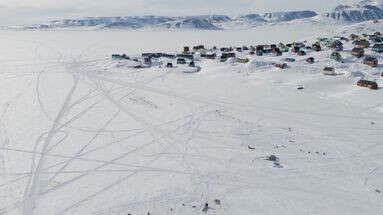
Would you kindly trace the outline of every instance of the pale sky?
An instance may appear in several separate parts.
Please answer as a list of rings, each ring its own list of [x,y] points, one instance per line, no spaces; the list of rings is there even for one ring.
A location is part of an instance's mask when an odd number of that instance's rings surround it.
[[[247,13],[258,13],[278,11],[308,9],[322,12],[331,9],[340,4],[352,4],[361,0],[0,0],[0,25],[8,25],[39,23],[54,19],[69,18],[76,18],[90,16],[123,16],[146,15],[165,15],[169,16],[188,15],[202,15],[213,14],[236,15]]]

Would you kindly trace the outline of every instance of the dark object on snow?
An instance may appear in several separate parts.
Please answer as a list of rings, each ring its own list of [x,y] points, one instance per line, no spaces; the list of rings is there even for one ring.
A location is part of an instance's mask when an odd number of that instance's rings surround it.
[[[177,64],[186,64],[186,60],[183,58],[178,58],[177,60]]]
[[[183,53],[189,53],[190,51],[190,47],[186,46],[185,46],[183,50]]]
[[[298,85],[297,88],[299,90],[303,90],[304,88],[304,86],[302,85]]]
[[[370,56],[368,56],[363,60],[363,64],[368,65],[372,67],[377,67],[378,63],[378,59],[374,57]]]
[[[312,57],[310,57],[306,59],[306,62],[310,64],[313,64],[315,61],[316,60]]]
[[[208,213],[207,212],[210,208],[208,204],[209,203],[205,203],[204,208],[203,206],[202,212]]]
[[[219,199],[215,199],[214,201],[216,205],[221,205],[221,201]]]
[[[374,191],[377,193],[381,193],[381,190],[377,189]]]
[[[222,53],[221,58],[222,56],[228,58],[236,57],[236,54],[232,52],[228,53]]]
[[[125,54],[119,55],[121,54],[113,54],[112,57],[112,59],[123,60],[121,59],[130,60],[130,57]]]
[[[281,56],[282,54],[281,50],[279,48],[275,48],[272,50],[272,54],[275,56]]]
[[[262,56],[263,55],[263,51],[261,50],[256,50],[256,55],[258,56]]]
[[[237,58],[237,62],[240,63],[246,64],[247,63],[250,61],[248,58]]]
[[[344,63],[343,62],[343,60],[341,54],[338,52],[333,52],[330,57],[332,59],[338,62]]]
[[[341,41],[337,40],[335,40],[335,41],[331,43],[328,47],[333,50],[336,51],[343,51],[343,43]]]
[[[359,39],[359,36],[355,34],[351,34],[350,37],[351,40],[355,40]]]
[[[279,161],[279,158],[278,157],[274,155],[269,155],[271,156],[267,156],[266,159],[266,160],[275,162]]]
[[[163,53],[142,53],[142,57],[158,58],[162,57],[163,55]]]
[[[173,64],[169,62],[170,63],[167,63],[166,67],[169,68],[173,68]]]
[[[383,44],[376,44],[372,47],[372,51],[379,53],[382,53],[383,51]]]
[[[236,50],[238,52],[242,52],[242,47],[237,47]]]
[[[195,67],[195,62],[193,61],[192,60],[189,64],[190,67]]]
[[[325,67],[322,72],[324,75],[332,75],[332,76],[336,75],[335,70],[333,67]]]
[[[193,60],[194,59],[194,55],[190,54],[177,54],[177,56],[176,57],[188,59]]]
[[[363,56],[364,56],[365,51],[363,50],[365,49],[359,48],[353,48],[351,52],[352,55],[359,58]]]
[[[201,57],[208,59],[216,59],[216,55],[217,57],[216,53],[211,53],[213,54],[201,54]]]
[[[279,168],[283,168],[283,166],[278,162],[274,162],[274,167]]]
[[[205,50],[205,49],[204,45],[197,45],[199,46],[194,46],[193,49],[193,51]]]
[[[352,43],[356,46],[354,47],[360,48],[364,48],[362,49],[370,47],[370,44],[367,40],[363,39],[361,40],[357,40]]]
[[[300,48],[298,47],[293,47],[291,50],[292,53],[298,53],[300,50]]]
[[[232,53],[222,53],[220,59],[221,62],[226,62],[228,58],[231,58],[236,56],[236,54],[231,52]]]
[[[298,52],[298,55],[301,56],[305,56],[306,54],[306,52],[302,50]]]
[[[287,64],[285,63],[273,63],[274,66],[280,68],[280,69],[284,69],[287,68]]]
[[[383,38],[379,36],[380,37],[375,37],[371,39],[373,43],[383,43]]]
[[[255,150],[255,148],[250,146],[248,146],[248,149],[251,150]]]
[[[316,51],[317,52],[321,51],[321,46],[318,44],[313,44],[312,46],[312,50]]]
[[[357,86],[364,87],[366,87],[374,90],[378,89],[378,85],[377,83],[373,81],[364,80],[360,80],[357,82]]]
[[[294,62],[297,61],[293,58],[285,58],[284,60],[288,62]]]
[[[150,57],[144,57],[144,63],[147,64],[152,64],[152,58]]]

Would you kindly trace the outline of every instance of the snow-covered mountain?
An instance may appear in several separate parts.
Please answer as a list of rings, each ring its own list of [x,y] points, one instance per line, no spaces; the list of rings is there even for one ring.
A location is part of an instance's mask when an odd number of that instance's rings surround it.
[[[208,30],[220,30],[221,28],[213,24],[213,23],[218,22],[225,22],[222,20],[215,20],[214,18],[210,17],[212,19],[201,17],[187,17],[187,18],[179,20],[171,21],[163,23],[162,23],[158,26],[164,26],[169,29],[189,29]]]
[[[261,22],[260,23],[266,22],[266,20],[262,18],[262,16],[258,14],[246,14],[248,15],[244,15],[236,17],[234,20],[239,21],[246,22],[252,24]]]
[[[332,19],[336,21],[349,23],[353,23],[366,21],[373,20],[383,19],[383,3],[380,1],[365,0],[353,5],[341,5],[337,6],[334,10],[330,12],[325,14],[325,17]]]
[[[312,11],[293,11],[291,12],[287,12],[267,13],[263,15],[255,14],[251,14],[241,15],[234,18],[224,15],[187,16],[183,17],[151,16],[138,16],[116,17],[88,17],[81,19],[68,19],[52,21],[46,24],[41,24],[29,26],[26,26],[25,29],[42,29],[65,28],[76,28],[80,27],[87,28],[105,29],[116,28],[132,29],[149,28],[185,29],[210,30],[218,30],[223,29],[228,26],[234,26],[240,24],[246,26],[253,26],[259,23],[264,24],[271,22],[283,22],[298,19],[308,18],[318,15]]]
[[[289,12],[280,12],[270,13],[266,13],[263,15],[263,19],[264,19],[271,22],[282,22],[291,21],[296,19],[300,19],[309,18],[317,16],[317,13],[313,11],[293,11]]]
[[[333,10],[320,16],[314,11],[309,10],[299,11],[293,11],[273,12],[262,14],[258,14],[254,13],[241,15],[235,17],[231,17],[224,15],[185,16],[174,17],[168,16],[136,16],[114,17],[88,17],[80,19],[68,19],[52,21],[46,24],[41,24],[23,27],[25,29],[44,29],[67,28],[80,28],[78,27],[93,29],[130,29],[153,28],[178,29],[213,30],[217,30],[237,28],[250,28],[271,23],[273,24],[278,23],[289,22],[295,20],[303,20],[314,21],[319,22],[328,23],[328,21],[342,23],[354,23],[373,20],[383,19],[383,0],[363,0],[358,3],[351,5],[339,5]]]

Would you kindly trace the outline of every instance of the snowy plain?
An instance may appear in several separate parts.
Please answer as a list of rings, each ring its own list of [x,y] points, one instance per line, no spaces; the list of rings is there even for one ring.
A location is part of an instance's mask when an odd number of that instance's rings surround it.
[[[138,56],[141,52],[181,51],[184,45],[236,46],[308,40],[313,41],[320,36],[347,36],[351,33],[371,33],[383,30],[383,24],[364,23],[344,26],[297,22],[264,26],[248,30],[204,31],[118,31],[81,31],[71,30],[1,31],[0,66],[0,214],[46,215],[57,214],[95,214],[99,215],[154,214],[175,214],[188,215],[205,214],[230,215],[235,214],[336,215],[383,214],[383,92],[381,88],[375,91],[355,86],[361,76],[377,81],[383,87],[383,81],[378,74],[383,70],[381,64],[376,68],[370,68],[350,55],[351,43],[344,47],[345,64],[329,60],[330,50],[307,54],[316,58],[316,64],[306,64],[306,56],[298,57],[289,53],[280,57],[264,56],[250,56],[250,63],[244,65],[205,60],[195,62],[202,68],[200,73],[184,74],[181,67],[170,69],[163,68],[137,69],[128,68],[110,58],[112,53],[125,53]],[[268,64],[290,56],[298,59],[283,71]],[[338,76],[324,76],[321,72],[324,66],[332,66],[343,74]],[[276,163],[265,159],[270,155],[278,156]],[[367,52],[383,62],[382,55]],[[210,204],[207,212],[201,211],[206,203]],[[305,90],[297,91],[297,85],[304,85]]]

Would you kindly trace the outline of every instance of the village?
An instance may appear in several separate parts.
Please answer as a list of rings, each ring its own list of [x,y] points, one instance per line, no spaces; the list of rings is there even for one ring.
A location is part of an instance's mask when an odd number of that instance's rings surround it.
[[[267,63],[277,68],[283,70],[291,67],[290,63],[296,62],[297,58],[304,58],[306,64],[315,64],[321,60],[314,57],[315,53],[326,51],[332,52],[327,58],[339,63],[345,63],[345,58],[350,56],[358,60],[358,63],[366,65],[373,68],[380,68],[378,58],[383,51],[383,36],[379,31],[372,34],[350,34],[349,37],[339,36],[335,36],[330,38],[324,37],[317,38],[317,40],[312,42],[306,41],[299,42],[259,45],[255,45],[235,47],[217,47],[215,46],[208,48],[203,45],[191,46],[184,46],[182,50],[178,53],[144,53],[140,56],[129,56],[126,54],[113,54],[112,59],[120,61],[128,61],[135,62],[130,67],[136,69],[142,69],[154,67],[163,67],[171,69],[180,66],[183,68],[182,72],[189,73],[201,72],[202,68],[197,63],[203,60],[207,60],[234,65],[241,64],[247,64],[261,55],[276,58]],[[373,90],[380,89],[375,79],[383,78],[383,71],[381,71],[370,80],[360,79],[355,85],[362,87],[366,87]],[[333,66],[325,66],[321,72],[323,75],[330,76],[342,75],[342,73],[337,71]],[[304,89],[304,86],[298,86],[297,89]],[[344,48],[346,45],[353,48],[349,49]]]

